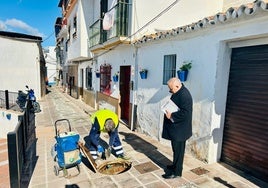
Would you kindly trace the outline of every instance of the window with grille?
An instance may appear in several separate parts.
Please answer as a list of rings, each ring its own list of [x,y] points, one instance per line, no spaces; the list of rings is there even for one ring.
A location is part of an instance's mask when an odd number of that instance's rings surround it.
[[[86,87],[88,90],[92,90],[92,68],[86,68]]]
[[[77,17],[76,15],[73,19],[73,38],[76,38],[77,34]]]
[[[111,65],[110,65],[105,64],[100,66],[100,92],[101,92],[105,94],[110,95],[111,93]]]
[[[176,77],[176,54],[171,54],[173,55],[164,55],[163,73],[163,84],[166,85],[167,85],[167,82],[170,78],[175,77]]]

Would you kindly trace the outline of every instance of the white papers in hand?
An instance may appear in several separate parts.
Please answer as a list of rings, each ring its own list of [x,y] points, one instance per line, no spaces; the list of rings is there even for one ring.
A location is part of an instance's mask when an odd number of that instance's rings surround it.
[[[175,112],[179,110],[179,108],[173,101],[169,99],[168,101],[164,103],[161,107],[161,109],[165,114],[167,110],[168,111],[171,113]]]

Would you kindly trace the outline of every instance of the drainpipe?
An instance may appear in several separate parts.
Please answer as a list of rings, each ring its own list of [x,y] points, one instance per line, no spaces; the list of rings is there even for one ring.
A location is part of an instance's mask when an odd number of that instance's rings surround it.
[[[134,120],[134,116],[138,113],[136,113],[137,108],[137,104],[135,103],[137,103],[136,99],[138,86],[138,60],[137,56],[138,52],[138,47],[134,46],[135,50],[134,57],[135,58],[134,61],[135,62],[134,69],[133,87],[132,102],[132,108],[131,112],[132,110],[131,121],[131,130],[135,129],[134,128],[134,123],[136,123],[136,117]]]
[[[93,79],[95,80],[95,84],[94,95],[94,105],[95,103],[94,109],[97,110],[97,85],[98,81],[97,83],[97,78]],[[92,61],[95,67],[95,72],[97,69],[97,60],[93,57]],[[95,76],[95,74],[92,74],[92,76]]]

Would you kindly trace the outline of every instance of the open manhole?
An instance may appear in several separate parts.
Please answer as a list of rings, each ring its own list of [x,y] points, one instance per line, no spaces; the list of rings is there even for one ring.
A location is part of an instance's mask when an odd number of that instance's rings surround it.
[[[103,163],[99,165],[97,165],[95,161],[92,157],[88,149],[80,142],[78,144],[80,148],[92,166],[95,173],[97,172],[108,175],[114,175],[122,173],[130,169],[132,165],[133,164],[129,161],[121,159],[116,160],[112,161],[108,161]]]
[[[204,168],[200,167],[190,170],[194,173],[198,175],[202,175],[208,173],[209,171]]]
[[[119,174],[124,172],[130,169],[131,167],[131,162],[124,160],[120,159],[122,160],[109,161],[105,162],[97,167],[97,171],[103,174],[112,175]]]
[[[135,166],[133,167],[137,170],[142,174],[149,172],[151,172],[159,169],[156,165],[151,162],[145,162],[147,163],[143,163]]]

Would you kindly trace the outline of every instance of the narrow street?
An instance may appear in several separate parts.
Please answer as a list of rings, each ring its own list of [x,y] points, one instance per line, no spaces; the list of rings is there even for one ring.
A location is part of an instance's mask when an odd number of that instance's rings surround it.
[[[195,159],[189,155],[185,156],[183,176],[180,178],[166,180],[162,178],[165,166],[172,161],[172,156],[171,147],[163,145],[148,136],[131,131],[124,125],[120,123],[119,134],[126,154],[131,157],[132,167],[126,172],[116,175],[107,175],[99,173],[94,173],[87,162],[83,157],[80,167],[81,171],[79,175],[77,168],[72,168],[68,169],[68,177],[63,177],[63,171],[60,171],[57,177],[54,172],[54,167],[55,163],[51,154],[51,148],[55,142],[55,129],[54,124],[56,120],[65,118],[69,120],[73,130],[79,133],[81,142],[84,142],[84,137],[88,135],[90,128],[89,116],[95,110],[84,104],[81,100],[75,99],[63,92],[61,88],[57,87],[51,87],[49,92],[40,102],[42,112],[36,114],[36,135],[37,139],[36,150],[36,160],[31,177],[26,176],[22,178],[26,186],[33,188],[68,187],[67,185],[75,185],[81,188],[94,187],[149,187],[159,188],[163,187],[201,187],[205,188],[212,187],[243,187],[252,188],[259,187],[241,176],[229,170],[219,163],[211,164],[207,164]],[[101,138],[105,141],[108,141],[108,135],[103,134]],[[108,160],[114,160],[115,156],[111,156]]]

